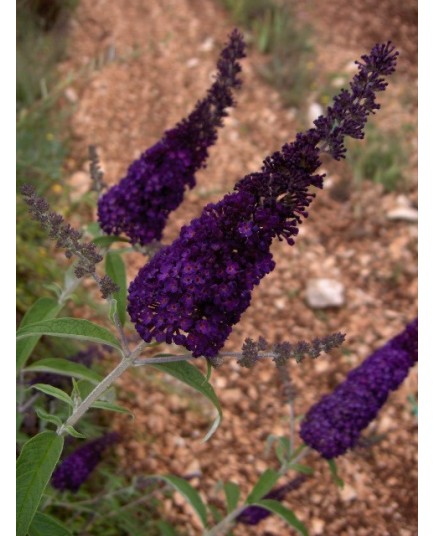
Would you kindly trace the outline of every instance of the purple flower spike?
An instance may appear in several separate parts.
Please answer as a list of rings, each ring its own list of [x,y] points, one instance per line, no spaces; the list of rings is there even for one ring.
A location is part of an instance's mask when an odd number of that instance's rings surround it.
[[[363,131],[369,115],[380,109],[380,105],[376,102],[376,92],[384,91],[388,85],[383,76],[390,75],[395,71],[398,53],[390,42],[386,44],[376,44],[369,55],[364,55],[361,62],[356,62],[359,70],[350,84],[350,90],[342,90],[334,99],[333,107],[328,107],[326,116],[319,117],[314,124],[326,146],[326,150],[338,161],[345,156],[344,137],[348,136],[358,139],[363,139],[364,135]]]
[[[264,519],[270,516],[271,512],[268,510],[259,506],[250,506],[245,509],[237,516],[236,521],[246,525],[257,525]],[[299,475],[288,483],[271,491],[261,499],[273,499],[281,502],[289,492],[298,489],[304,482],[307,478],[306,475]]]
[[[208,205],[201,216],[188,226],[182,228],[180,238],[170,246],[158,252],[140,272],[129,288],[129,313],[141,337],[149,343],[152,339],[183,345],[194,353],[195,358],[202,355],[212,357],[216,355],[231,331],[231,326],[239,321],[241,313],[249,306],[252,288],[275,267],[269,249],[272,240],[266,228],[262,233],[253,218],[253,196],[244,192],[237,192],[226,196],[220,203]],[[253,230],[249,237],[239,226],[247,222]],[[266,215],[265,210],[261,219],[273,217],[270,211]]]
[[[374,419],[385,402],[390,392],[397,389],[407,376],[410,369],[416,362],[418,358],[418,322],[416,318],[406,329],[368,357],[360,366],[350,372],[346,380],[331,394],[323,397],[320,401],[311,408],[302,422],[300,434],[305,443],[322,454],[324,458],[331,459],[343,454],[349,449],[355,446],[363,429]]]
[[[51,481],[52,486],[57,489],[63,491],[68,490],[73,492],[77,492],[81,485],[87,480],[89,476],[101,460],[103,453],[108,446],[118,441],[119,437],[117,433],[109,433],[80,447],[62,461],[53,473]]]
[[[368,115],[379,107],[375,102],[375,91],[383,90],[386,84],[380,76],[393,71],[397,55],[389,44],[375,46],[370,55],[365,57],[351,85],[352,97],[336,97],[334,106],[328,109],[327,115],[318,119],[315,127],[304,133],[299,133],[293,143],[284,145],[281,150],[266,158],[260,171],[246,176],[235,185],[234,192],[225,196],[219,203],[206,205],[201,216],[182,228],[179,238],[170,246],[160,251],[138,274],[129,289],[129,314],[143,340],[173,343],[185,346],[195,356],[215,357],[223,346],[232,329],[250,304],[252,290],[275,266],[270,250],[273,238],[283,239],[292,246],[303,217],[308,217],[307,209],[315,196],[309,189],[313,186],[321,189],[324,175],[315,173],[321,165],[320,154],[325,151],[338,159],[344,155],[343,140],[346,135],[360,137]]]
[[[119,234],[124,233],[130,238],[132,243],[147,244],[155,240],[160,240],[169,214],[179,206],[182,201],[186,187],[192,188],[196,185],[195,173],[204,166],[208,155],[208,148],[217,141],[217,128],[223,125],[222,119],[227,115],[226,109],[234,105],[233,90],[242,86],[238,76],[241,70],[238,60],[245,57],[245,45],[241,34],[235,29],[230,35],[228,43],[221,53],[217,65],[217,75],[205,98],[197,103],[192,113],[173,128],[165,132],[162,139],[142,154],[129,168],[126,176],[100,199],[98,205],[98,216],[102,229],[109,234]]]

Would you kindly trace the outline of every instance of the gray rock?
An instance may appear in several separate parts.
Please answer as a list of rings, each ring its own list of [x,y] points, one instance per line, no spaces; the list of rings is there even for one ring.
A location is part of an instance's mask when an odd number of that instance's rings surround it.
[[[418,213],[417,209],[412,206],[411,200],[407,196],[403,195],[399,195],[396,199],[396,203],[394,208],[392,210],[388,211],[386,215],[389,220],[401,220],[411,222],[418,222]]]
[[[399,207],[392,210],[387,213],[387,219],[392,220],[401,220],[411,222],[418,222],[418,213],[417,209],[410,207]]]
[[[309,122],[311,126],[313,126],[313,122],[321,115],[323,114],[323,110],[322,106],[318,103],[314,102],[309,105],[309,106],[307,114],[308,122]]]
[[[306,299],[309,306],[313,308],[321,308],[342,306],[345,302],[344,295],[344,288],[343,284],[336,280],[323,278],[319,278],[317,279],[311,279],[307,281],[306,295]]]
[[[207,52],[213,50],[214,46],[214,39],[211,37],[207,37],[202,43],[199,47],[199,50]]]

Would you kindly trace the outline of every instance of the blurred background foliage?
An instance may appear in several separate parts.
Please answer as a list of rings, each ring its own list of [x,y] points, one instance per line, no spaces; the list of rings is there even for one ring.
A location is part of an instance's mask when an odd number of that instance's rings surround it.
[[[60,114],[58,103],[60,93],[54,90],[59,81],[56,65],[63,57],[66,45],[65,34],[65,26],[72,11],[77,4],[77,0],[20,0],[16,4],[17,22],[17,81],[16,85],[17,143],[17,193],[23,183],[31,183],[50,201],[57,200],[66,194],[62,179],[62,166],[67,153],[68,140],[65,122],[68,111],[64,109]],[[50,255],[45,234],[28,215],[26,206],[17,194],[17,310],[19,319],[37,297],[47,294],[42,288],[45,283],[62,279],[58,261]]]
[[[312,30],[308,25],[300,22],[295,15],[291,2],[279,3],[274,0],[220,0],[235,22],[249,32],[251,41],[258,50],[268,56],[266,63],[258,69],[263,78],[280,92],[284,106],[299,108],[306,104],[306,91],[313,86],[315,78],[314,48],[312,42]]]
[[[382,184],[385,192],[390,192],[398,190],[404,190],[406,187],[406,180],[404,172],[405,165],[408,160],[408,155],[402,134],[398,132],[384,132],[374,125],[367,124],[365,139],[361,143],[358,139],[350,142],[347,159],[352,169],[355,181],[358,183],[363,180],[372,180],[373,182]]]

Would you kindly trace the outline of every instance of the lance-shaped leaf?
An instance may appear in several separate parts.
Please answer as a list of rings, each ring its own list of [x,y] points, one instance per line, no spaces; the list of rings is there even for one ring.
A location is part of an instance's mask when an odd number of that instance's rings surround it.
[[[237,507],[240,495],[240,489],[238,485],[230,481],[229,481],[224,484],[224,490],[226,499],[227,509],[228,513],[232,512]]]
[[[41,512],[37,512],[34,517],[31,524],[28,532],[28,536],[71,536],[71,532],[57,519],[53,518],[53,517]]]
[[[73,437],[81,439],[86,439],[87,437],[83,434],[77,431],[73,426],[69,425],[65,425],[64,428],[64,429],[67,433]]]
[[[291,526],[297,530],[297,532],[303,536],[308,536],[308,532],[306,528],[302,522],[297,518],[293,511],[289,509],[284,506],[278,501],[270,499],[264,499],[255,503],[255,506],[259,506],[264,508],[273,513],[276,514],[289,524]]]
[[[197,368],[186,361],[180,361],[171,363],[153,364],[152,366],[176,378],[194,389],[210,400],[217,410],[218,413],[212,425],[202,441],[205,442],[211,437],[218,427],[222,418],[222,412],[220,404],[216,394],[213,388],[206,378]]]
[[[46,319],[50,319],[55,317],[63,307],[54,299],[44,297],[37,300],[26,313],[21,322],[20,329],[22,329],[29,325]],[[24,366],[40,338],[42,334],[36,334],[32,337],[29,337],[25,339],[17,341],[17,349],[16,360],[17,372]]]
[[[335,460],[331,459],[327,461],[331,474],[332,478],[335,484],[340,488],[344,488],[344,481],[339,477]]]
[[[112,235],[103,235],[105,236],[100,236],[93,239],[92,242],[99,247],[104,248],[102,247],[106,248],[116,242],[125,242],[129,243],[129,240],[123,237]]]
[[[198,492],[184,479],[171,475],[153,475],[149,478],[157,478],[164,481],[177,491],[188,501],[195,511],[200,519],[203,526],[207,527],[207,510]]]
[[[42,321],[31,324],[19,329],[17,333],[17,340],[20,340],[37,335],[39,336],[44,335],[69,338],[94,342],[108,345],[120,350],[121,347],[119,342],[113,334],[105,328],[86,320],[65,317],[56,319]]]
[[[110,411],[126,414],[130,415],[133,419],[135,418],[133,413],[129,410],[128,409],[118,405],[102,400],[98,400],[92,404],[91,408],[95,408]]]
[[[274,470],[269,468],[264,471],[261,475],[250,494],[247,498],[246,503],[249,504],[256,502],[266,495],[272,488],[279,478],[280,476],[278,472]]]
[[[62,425],[62,421],[59,416],[51,414],[47,412],[42,408],[35,408],[36,413],[41,420],[46,421],[50,423],[56,425],[54,426],[59,427]]]
[[[67,376],[87,380],[97,385],[102,380],[102,377],[94,371],[83,365],[66,359],[56,358],[47,358],[35,362],[24,370],[27,372],[45,372]]]
[[[301,464],[290,464],[288,468],[299,472],[304,474],[311,475],[314,473],[314,469],[308,466]]]
[[[116,301],[116,306],[119,319],[122,325],[124,325],[126,317],[126,307],[127,287],[126,272],[124,263],[120,254],[114,251],[107,253],[105,267],[107,275],[114,281],[120,290],[113,295]]]
[[[63,448],[64,438],[51,431],[46,431],[35,436],[24,445],[17,462],[17,536],[26,536],[31,523],[45,489],[59,459]]]
[[[31,386],[31,388],[35,389],[44,393],[50,396],[58,399],[70,406],[73,407],[74,405],[72,398],[66,393],[60,389],[56,387],[46,384],[39,383]]]

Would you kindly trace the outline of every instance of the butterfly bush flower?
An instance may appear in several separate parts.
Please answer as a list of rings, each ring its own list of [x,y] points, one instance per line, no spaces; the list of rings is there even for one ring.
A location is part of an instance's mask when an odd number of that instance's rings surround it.
[[[141,269],[129,289],[129,313],[141,337],[148,343],[152,340],[183,345],[195,356],[216,357],[234,326],[250,304],[253,287],[276,266],[269,248],[274,238],[293,244],[303,217],[308,217],[307,209],[315,195],[309,190],[313,186],[321,189],[324,176],[316,173],[321,164],[320,155],[323,151],[338,159],[344,156],[343,139],[347,136],[361,138],[368,115],[378,109],[375,92],[384,90],[386,86],[383,76],[391,74],[395,68],[397,53],[389,42],[385,45],[376,45],[368,56],[364,56],[358,65],[359,71],[351,83],[351,91],[342,91],[334,100],[326,115],[319,118],[312,129],[298,134],[294,142],[284,145],[281,150],[266,158],[260,171],[246,176],[236,184],[233,192],[225,196],[219,203],[206,205],[201,216],[182,228],[179,238],[171,245],[159,251],[146,266]]]
[[[195,173],[204,166],[208,155],[208,148],[217,141],[217,128],[223,125],[222,119],[227,115],[226,109],[234,105],[233,90],[242,86],[238,75],[241,70],[238,60],[245,57],[245,45],[240,33],[235,29],[230,36],[228,43],[221,53],[217,65],[217,75],[205,98],[197,103],[191,114],[172,129],[165,132],[162,139],[146,151],[129,167],[126,177],[121,180],[119,184],[110,189],[98,202],[98,216],[102,229],[109,234],[125,233],[133,243],[144,245],[160,239],[169,214],[181,204],[186,187],[193,188],[196,182]]]
[[[79,259],[74,269],[74,274],[78,278],[88,275],[95,274],[97,264],[103,260],[102,256],[99,252],[95,244],[82,241],[83,233],[74,229],[68,224],[67,224],[62,216],[50,210],[50,206],[46,200],[36,194],[36,190],[33,185],[26,184],[20,189],[23,197],[28,206],[32,218],[40,223],[43,229],[47,231],[49,238],[56,240],[56,248],[66,248],[65,256],[69,259],[75,255]]]
[[[300,434],[305,443],[321,453],[324,458],[330,459],[343,454],[357,444],[361,432],[375,417],[385,402],[390,392],[397,389],[407,376],[410,369],[416,362],[418,358],[418,321],[416,319],[407,326],[405,330],[377,350],[358,367],[350,372],[346,380],[331,394],[323,397],[320,401],[311,408],[302,422]]]
[[[118,441],[119,437],[117,433],[109,433],[80,447],[62,461],[53,473],[51,481],[52,486],[57,489],[63,491],[68,490],[76,493],[81,486],[85,482],[101,460],[104,452],[108,446]]]

